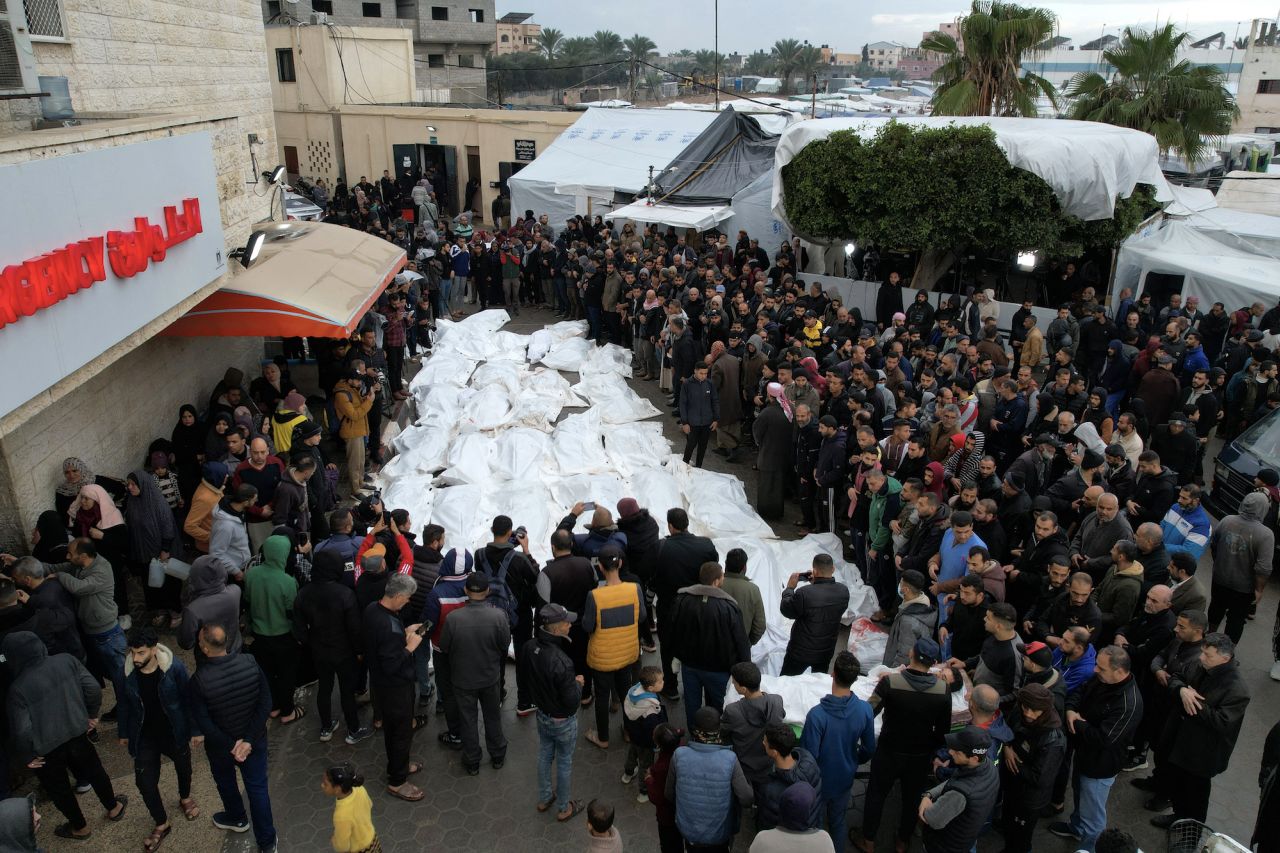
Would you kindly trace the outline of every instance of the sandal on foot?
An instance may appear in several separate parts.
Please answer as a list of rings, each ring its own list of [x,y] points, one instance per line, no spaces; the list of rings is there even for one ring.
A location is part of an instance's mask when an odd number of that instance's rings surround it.
[[[556,817],[558,822],[565,822],[571,819],[584,810],[584,803],[580,800],[571,800],[566,811],[558,813]]]
[[[307,712],[303,706],[295,705],[290,719],[285,719],[282,717],[277,718],[282,726],[287,726],[297,722],[305,717]]]
[[[64,823],[54,829],[54,835],[60,838],[76,841],[83,841],[88,839],[93,836],[91,832],[84,835],[78,835],[73,832],[70,823]]]
[[[393,796],[408,802],[416,802],[422,800],[425,795],[423,791],[413,784],[407,782],[398,787],[387,786],[386,791]]]
[[[172,830],[172,826],[167,826],[163,829],[155,828],[144,841],[143,845],[145,853],[153,853],[160,848],[162,843]]]
[[[412,719],[412,729],[416,731],[417,730],[425,727],[428,723],[430,718],[425,714],[417,714]]]
[[[112,822],[119,822],[123,819],[127,810],[128,796],[121,794],[116,796],[117,803],[120,807],[119,813],[112,816],[109,810],[106,815],[107,819]]]
[[[413,775],[421,772],[424,768],[424,763],[416,761],[411,761],[407,773],[409,775]]]
[[[546,802],[541,802],[536,805],[537,812],[544,813],[550,809],[554,805],[555,801],[554,797]]]
[[[179,806],[183,813],[186,820],[191,821],[197,819],[201,813],[200,808],[193,798],[188,798],[179,801]]]
[[[586,740],[601,749],[608,749],[609,744],[608,741],[602,741],[594,730],[589,730],[585,737]]]

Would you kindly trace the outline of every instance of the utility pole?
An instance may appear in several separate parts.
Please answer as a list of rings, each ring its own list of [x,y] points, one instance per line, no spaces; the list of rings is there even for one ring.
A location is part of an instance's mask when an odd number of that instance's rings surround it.
[[[816,117],[816,101],[817,79],[817,75],[815,72],[811,78],[812,91],[811,100],[811,119]]]
[[[714,68],[715,82],[714,86],[715,94],[715,108],[718,113],[720,107],[720,94],[719,90],[720,76],[720,56],[718,48],[718,0],[714,0],[714,47],[715,57]]]

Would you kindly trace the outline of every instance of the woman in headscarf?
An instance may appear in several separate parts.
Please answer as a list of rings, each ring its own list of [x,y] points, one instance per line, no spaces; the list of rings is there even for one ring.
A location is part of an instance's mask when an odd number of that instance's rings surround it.
[[[279,366],[273,362],[269,362],[262,366],[262,375],[254,379],[250,385],[250,396],[261,412],[275,412],[278,402],[294,389],[293,383],[284,377]]]
[[[47,564],[55,564],[66,562],[69,539],[64,516],[53,510],[41,512],[31,536],[32,548],[32,556]]]
[[[81,487],[77,498],[68,511],[73,535],[77,537],[87,537],[93,540],[98,552],[111,564],[114,582],[114,598],[123,628],[131,627],[129,614],[125,567],[126,557],[130,542],[124,519],[107,492],[101,486],[91,483]]]
[[[190,404],[184,404],[180,409],[178,420],[173,429],[170,437],[174,469],[178,477],[180,493],[184,501],[189,504],[200,479],[200,467],[206,456],[206,431],[204,425],[200,422],[195,407]]]
[[[1053,783],[1066,751],[1066,738],[1056,710],[1052,693],[1043,684],[1031,683],[1016,691],[1016,706],[1005,719],[1013,731],[1013,739],[1002,748],[1000,772],[1004,794],[1002,816],[1006,853],[1031,853],[1032,839],[1040,811],[1049,804]]]
[[[76,457],[69,457],[63,460],[62,466],[63,478],[55,487],[55,510],[61,515],[66,515],[78,497],[83,486],[96,483],[96,477],[87,464],[82,460]]]
[[[208,553],[213,509],[223,499],[225,486],[230,475],[229,468],[223,462],[209,461],[202,466],[201,480],[192,497],[190,508],[183,525],[183,530],[193,541],[197,549],[202,553]]]
[[[211,415],[208,426],[208,431],[205,438],[205,460],[210,461],[220,461],[227,455],[226,434],[236,426],[231,413],[224,411],[219,411]]]
[[[160,627],[170,623],[175,628],[180,620],[180,581],[165,574],[160,587],[154,588],[150,585],[148,576],[150,563],[154,558],[165,563],[180,547],[176,525],[171,511],[154,477],[143,468],[129,473],[127,480],[128,496],[125,509],[128,517],[129,543],[128,557],[130,570],[142,581],[147,610],[153,613],[153,625]]]
[[[1030,447],[1036,436],[1047,433],[1052,435],[1057,433],[1057,423],[1058,409],[1057,404],[1052,394],[1046,391],[1041,391],[1036,395],[1034,412],[1029,415],[1023,431],[1022,444],[1024,448]]]

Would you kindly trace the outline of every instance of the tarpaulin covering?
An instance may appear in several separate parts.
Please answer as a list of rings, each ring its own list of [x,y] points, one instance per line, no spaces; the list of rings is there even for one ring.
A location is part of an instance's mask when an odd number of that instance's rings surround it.
[[[1031,172],[1045,181],[1055,193],[1063,211],[1087,221],[1111,218],[1117,197],[1129,197],[1138,183],[1154,187],[1158,201],[1172,201],[1173,195],[1159,167],[1157,142],[1150,134],[1097,122],[1004,117],[902,117],[893,119],[875,118],[833,118],[797,122],[784,131],[775,154],[776,175],[773,190],[773,212],[786,223],[782,169],[807,145],[840,130],[852,130],[867,140],[892,120],[914,127],[987,126],[994,131],[997,145],[1003,150],[1011,165]],[[799,235],[809,240],[814,235]]]
[[[289,222],[272,224],[258,260],[249,268],[238,272],[229,282],[161,332],[171,336],[349,337],[360,319],[406,263],[405,250],[385,240],[355,229],[318,222]]]
[[[832,534],[810,535],[799,541],[781,541],[748,503],[742,482],[731,475],[692,468],[675,455],[660,423],[649,420],[660,412],[630,387],[631,352],[614,345],[599,347],[585,340],[586,323],[559,323],[526,336],[499,331],[508,318],[504,311],[490,309],[457,323],[439,319],[434,351],[410,384],[415,412],[413,420],[391,443],[397,453],[378,475],[389,508],[408,508],[416,524],[437,523],[446,529],[446,547],[478,548],[490,540],[489,521],[503,513],[527,528],[532,554],[541,562],[549,558],[549,537],[562,517],[578,501],[592,501],[612,511],[622,497],[634,497],[661,525],[669,508],[687,510],[693,533],[712,537],[722,558],[730,548],[741,547],[748,553],[748,575],[761,587],[769,628],[751,654],[765,672],[779,672],[791,625],[779,611],[780,592],[791,572],[810,569],[815,554],[828,553],[835,562],[838,580],[851,590],[845,624],[876,610],[875,594],[843,558],[840,540]],[[579,382],[574,386],[550,363],[578,372]],[[542,363],[529,361],[535,346]]]
[[[766,132],[754,116],[727,109],[719,113],[713,122],[676,157],[655,179],[659,191],[653,201],[665,204],[703,206],[728,204],[737,193],[761,175],[773,171],[775,150],[781,134]]]
[[[1271,306],[1280,295],[1280,260],[1254,251],[1231,247],[1189,223],[1170,219],[1162,227],[1140,237],[1131,237],[1122,244],[1118,253],[1113,291],[1117,293],[1124,287],[1133,287],[1136,296],[1142,292],[1148,274],[1152,272],[1184,276],[1183,294],[1200,296],[1202,304],[1210,305],[1219,300],[1231,310],[1258,301]]]

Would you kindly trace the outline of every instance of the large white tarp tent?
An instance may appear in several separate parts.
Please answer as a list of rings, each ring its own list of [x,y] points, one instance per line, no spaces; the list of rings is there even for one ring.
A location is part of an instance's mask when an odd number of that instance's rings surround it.
[[[531,163],[509,179],[513,212],[534,211],[535,215],[546,213],[557,228],[574,213],[586,213],[588,199],[600,202],[591,211],[603,213],[628,202],[646,187],[651,166],[655,174],[663,169],[717,117],[714,113],[698,111],[590,108]],[[621,204],[614,203],[621,196]]]
[[[1198,295],[1205,306],[1221,300],[1229,311],[1259,301],[1272,306],[1280,294],[1280,260],[1270,256],[1230,246],[1187,222],[1171,218],[1158,228],[1131,238],[1123,243],[1118,253],[1113,293],[1130,286],[1137,295],[1144,289],[1148,276],[1151,272],[1184,276],[1182,293]]]
[[[1138,183],[1154,186],[1158,201],[1173,201],[1172,193],[1159,168],[1157,142],[1147,133],[1094,122],[998,117],[905,117],[893,119],[875,118],[833,118],[796,122],[783,133],[776,152],[772,205],[775,216],[790,228],[783,203],[784,191],[782,169],[807,145],[840,130],[851,130],[868,139],[892,120],[915,127],[988,126],[995,132],[996,141],[1013,166],[1032,172],[1044,180],[1053,190],[1063,210],[1088,221],[1112,217],[1116,198],[1130,196]]]

